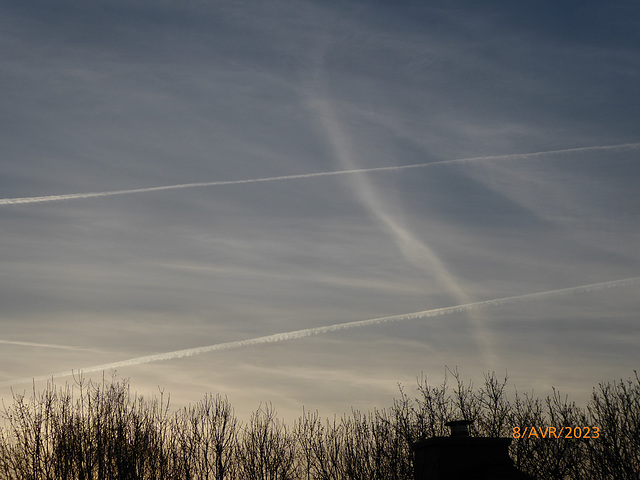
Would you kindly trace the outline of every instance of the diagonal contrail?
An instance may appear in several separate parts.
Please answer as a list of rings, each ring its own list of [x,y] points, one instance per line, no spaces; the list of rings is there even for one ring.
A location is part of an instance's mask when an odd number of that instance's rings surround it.
[[[324,334],[344,330],[381,324],[441,316],[479,309],[516,303],[531,300],[558,297],[574,294],[578,294],[618,287],[640,284],[640,276],[623,279],[520,295],[476,302],[399,315],[389,316],[292,331],[244,340],[229,342],[138,357],[120,361],[83,368],[78,372],[86,373],[109,370],[119,368],[188,357],[218,351],[228,350],[264,344],[293,340],[320,334]],[[26,379],[1,382],[0,387],[6,387],[18,384],[45,380],[73,375],[73,372],[63,372],[55,374]]]
[[[237,180],[201,182],[132,189],[97,192],[77,193],[54,195],[0,199],[0,206],[50,202],[113,196],[190,188],[206,187],[280,181],[361,173],[369,173],[387,171],[393,171],[416,168],[423,168],[442,165],[477,161],[502,160],[512,160],[532,158],[549,155],[605,150],[636,149],[640,147],[640,142],[615,145],[582,147],[527,153],[463,158],[416,164],[395,166],[321,172]]]

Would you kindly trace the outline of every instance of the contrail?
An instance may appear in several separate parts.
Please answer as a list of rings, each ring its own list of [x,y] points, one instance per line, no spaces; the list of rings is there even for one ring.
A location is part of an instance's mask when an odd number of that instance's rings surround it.
[[[118,368],[189,357],[206,353],[228,350],[264,344],[293,340],[320,334],[325,334],[350,329],[395,322],[435,317],[532,300],[547,298],[551,298],[640,284],[640,277],[630,278],[546,291],[482,301],[404,314],[343,323],[320,327],[311,328],[281,333],[244,340],[229,342],[138,357],[80,369],[79,372],[86,373],[109,370]],[[26,379],[2,382],[0,387],[6,387],[22,383],[45,380],[72,375],[74,372],[63,372],[50,375]]]
[[[23,346],[31,347],[44,348],[58,349],[80,351],[90,351],[95,352],[95,349],[82,348],[73,346],[61,345],[57,344],[41,343],[18,341],[4,340],[0,339],[0,344]]]
[[[121,195],[136,194],[178,189],[232,185],[280,181],[351,174],[402,170],[406,169],[421,168],[450,164],[479,161],[500,160],[511,160],[533,158],[540,156],[592,151],[631,149],[640,148],[640,142],[615,145],[582,147],[527,153],[492,156],[472,157],[406,165],[368,168],[322,172],[248,179],[191,183],[132,189],[97,192],[77,193],[31,197],[9,198],[0,199],[0,206],[11,205],[39,203],[113,196]]]
[[[420,239],[411,229],[400,221],[401,215],[395,215],[381,192],[376,189],[369,176],[357,174],[351,184],[351,189],[359,201],[379,224],[390,236],[409,264],[436,278],[438,282],[443,285],[452,298],[452,303],[465,304],[472,302],[472,298],[461,288],[460,283],[445,262],[425,239]],[[320,95],[311,99],[311,104],[317,112],[320,124],[324,126],[328,143],[343,168],[350,169],[357,169],[358,152],[352,143],[328,97]],[[493,364],[490,336],[482,321],[475,315],[469,315],[481,353],[486,361]],[[322,84],[308,90],[321,92],[326,89]]]

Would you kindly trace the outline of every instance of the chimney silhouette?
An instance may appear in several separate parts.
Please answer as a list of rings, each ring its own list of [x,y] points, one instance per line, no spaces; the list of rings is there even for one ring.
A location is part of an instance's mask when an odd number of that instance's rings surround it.
[[[411,446],[414,452],[414,480],[535,480],[517,469],[508,454],[508,448],[511,442],[511,438],[471,437],[468,428],[472,422],[468,420],[458,420],[445,423],[451,428],[451,437],[435,437],[418,441]]]

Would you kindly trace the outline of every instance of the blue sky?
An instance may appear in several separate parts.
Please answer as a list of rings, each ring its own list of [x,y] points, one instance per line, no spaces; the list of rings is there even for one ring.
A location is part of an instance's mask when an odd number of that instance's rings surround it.
[[[140,393],[151,394],[164,387],[178,404],[197,401],[206,391],[226,394],[243,417],[268,400],[288,419],[297,416],[304,406],[329,414],[390,404],[400,381],[410,389],[421,372],[440,383],[446,365],[479,382],[486,371],[507,372],[518,390],[544,395],[553,387],[584,400],[599,381],[629,376],[639,363],[638,281],[623,281],[640,276],[639,228],[640,132],[640,9],[635,2],[477,2],[143,1],[108,1],[4,2],[0,6],[0,149],[1,289],[0,396],[30,388],[30,380],[159,354],[165,361],[133,361],[116,369]],[[368,325],[271,343],[250,342],[269,335],[593,284],[594,288],[482,306],[468,311]],[[175,359],[170,352],[218,344],[238,346]],[[227,184],[122,193],[127,190],[212,182]],[[351,170],[366,172],[304,177],[308,174]],[[80,196],[94,192],[122,192],[103,196]],[[27,198],[75,194],[29,202]],[[434,163],[414,168],[380,168]],[[287,176],[274,181],[242,181]]]

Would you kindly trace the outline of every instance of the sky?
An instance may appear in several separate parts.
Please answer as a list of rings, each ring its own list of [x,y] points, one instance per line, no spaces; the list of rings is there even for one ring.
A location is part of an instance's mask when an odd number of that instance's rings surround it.
[[[0,2],[0,398],[42,387],[48,380],[73,383],[72,371],[97,380],[114,372],[142,396],[170,393],[174,407],[196,402],[209,392],[226,395],[243,419],[264,402],[271,402],[284,420],[297,419],[303,408],[327,415],[390,406],[400,383],[411,397],[421,376],[438,385],[450,369],[479,385],[486,371],[509,377],[510,388],[544,397],[554,388],[583,404],[597,383],[630,377],[640,364],[640,92],[640,6],[635,1],[532,2],[443,0],[430,2],[320,1],[41,0]]]

